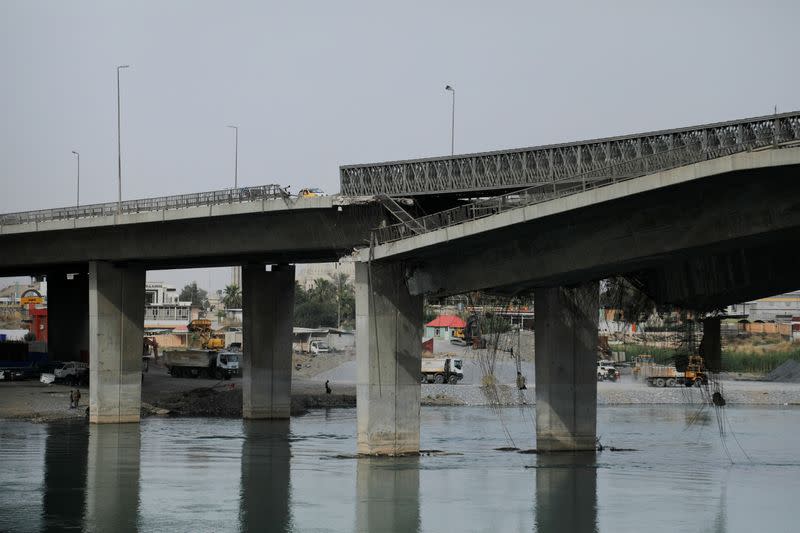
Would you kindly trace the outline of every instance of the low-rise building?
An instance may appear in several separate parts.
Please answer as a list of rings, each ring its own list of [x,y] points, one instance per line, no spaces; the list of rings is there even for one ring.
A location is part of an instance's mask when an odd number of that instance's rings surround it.
[[[750,322],[760,321],[767,322],[790,322],[793,317],[800,316],[800,291],[794,291],[792,292],[733,305],[729,306],[726,311],[728,315],[744,316]]]
[[[450,340],[454,335],[456,331],[463,331],[466,326],[466,322],[458,316],[452,315],[441,315],[425,325],[425,337],[428,338],[432,337],[438,340]]]

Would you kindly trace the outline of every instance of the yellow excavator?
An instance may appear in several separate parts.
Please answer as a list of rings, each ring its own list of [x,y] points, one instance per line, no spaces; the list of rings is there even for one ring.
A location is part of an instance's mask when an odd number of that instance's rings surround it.
[[[211,327],[211,321],[207,319],[195,319],[190,322],[188,326],[188,330],[196,335],[200,343],[200,349],[215,350],[223,349],[225,345],[224,338],[213,335]]]

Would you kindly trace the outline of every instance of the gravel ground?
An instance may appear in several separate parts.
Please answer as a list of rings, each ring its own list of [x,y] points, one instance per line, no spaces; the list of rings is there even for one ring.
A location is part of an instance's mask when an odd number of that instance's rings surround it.
[[[171,378],[162,368],[152,368],[145,378],[142,391],[143,415],[164,414],[167,409],[171,415],[233,417],[241,417],[241,378],[225,381]],[[81,406],[77,409],[69,409],[69,387],[61,385],[47,385],[33,381],[0,382],[0,418],[22,418],[38,421],[46,421],[84,417],[89,397],[88,389],[82,388]],[[421,385],[421,404],[426,405],[533,405],[535,396],[532,375],[528,375],[529,389],[518,392],[513,385],[513,362],[499,362],[500,376],[507,375],[507,382],[498,386],[495,394],[476,384],[439,385],[427,384]],[[326,373],[318,375],[314,380],[298,378],[292,381],[292,415],[300,415],[310,408],[355,407],[354,362],[350,361],[329,372],[346,377],[352,376],[350,381],[326,378]],[[705,400],[700,389],[682,387],[666,388],[653,388],[624,375],[620,382],[598,382],[598,405],[683,404],[697,404]],[[721,391],[729,405],[800,405],[800,383],[721,380]],[[332,395],[325,394],[324,379],[331,379]]]
[[[347,361],[339,366],[318,374],[310,379],[323,382],[329,380],[334,383],[356,383],[356,361]],[[479,362],[474,360],[465,359],[463,363],[464,378],[458,385],[480,385],[484,373]],[[507,360],[499,360],[495,362],[494,374],[502,384],[515,384],[517,370],[515,362]],[[533,372],[533,363],[523,362],[521,365],[522,373],[527,377],[529,384],[532,380]]]
[[[81,388],[81,398],[79,408],[69,409],[69,393],[76,388],[63,385],[46,385],[39,382],[27,381],[16,381],[14,382],[0,382],[0,418],[22,418],[37,421],[46,421],[79,418],[85,418],[85,410],[88,405],[89,397],[88,388]]]

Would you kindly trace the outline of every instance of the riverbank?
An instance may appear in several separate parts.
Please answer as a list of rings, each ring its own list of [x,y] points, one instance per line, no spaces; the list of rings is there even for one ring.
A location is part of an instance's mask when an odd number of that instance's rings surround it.
[[[227,418],[241,418],[242,392],[240,379],[225,381],[180,379],[148,374],[142,388],[142,416],[214,417]],[[39,422],[84,418],[89,395],[88,389],[82,389],[81,405],[76,409],[69,409],[69,393],[72,388],[61,385],[46,385],[36,381],[0,383],[0,418],[29,420]],[[509,385],[499,385],[493,392],[476,385],[443,385],[421,384],[421,405],[476,406],[534,406],[535,392],[532,388],[520,391]],[[633,405],[696,405],[708,401],[708,391],[692,388],[653,388],[627,378],[621,382],[598,382],[598,406]],[[789,406],[800,405],[800,384],[751,381],[720,381],[727,405]],[[292,382],[291,416],[301,416],[310,409],[323,408],[354,408],[356,403],[355,385],[351,383],[332,383],[332,394],[325,394],[324,382],[297,379]]]

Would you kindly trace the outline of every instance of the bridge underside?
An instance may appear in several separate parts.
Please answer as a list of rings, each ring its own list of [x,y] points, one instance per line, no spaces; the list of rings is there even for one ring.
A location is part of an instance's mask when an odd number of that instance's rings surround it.
[[[43,274],[53,270],[86,272],[89,261],[100,260],[123,264],[136,264],[148,269],[184,268],[248,264],[307,263],[334,261],[368,242],[368,230],[378,225],[383,214],[379,205],[347,206],[340,212],[336,208],[249,214],[75,229],[0,235],[0,247],[8,252],[0,254],[0,276]]]
[[[792,273],[798,261],[796,251],[800,241],[800,166],[783,166],[728,173],[527,222],[442,243],[390,258],[403,261],[411,292],[444,295],[480,289],[506,295],[524,294],[537,288],[570,285],[627,273],[641,280],[653,297],[662,302],[719,306],[792,288]]]

